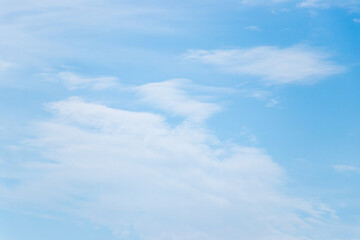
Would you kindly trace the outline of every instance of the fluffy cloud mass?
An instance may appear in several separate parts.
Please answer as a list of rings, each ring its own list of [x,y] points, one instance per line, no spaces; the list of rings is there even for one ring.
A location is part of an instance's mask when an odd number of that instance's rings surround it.
[[[318,78],[336,74],[344,71],[344,68],[328,60],[328,55],[322,52],[312,50],[308,48],[300,46],[295,46],[287,48],[281,48],[269,46],[258,47],[246,49],[214,50],[194,50],[190,51],[184,55],[185,59],[213,65],[218,67],[222,70],[230,73],[244,75],[251,75],[259,77],[268,84],[306,83],[312,82]]]
[[[178,89],[179,80],[145,85],[138,88],[140,94],[155,106],[166,110],[172,107],[187,119],[196,116],[196,122],[186,120],[174,126],[170,126],[164,116],[148,112],[136,112],[113,108],[97,103],[88,102],[76,97],[48,104],[47,108],[53,115],[52,119],[34,124],[35,137],[27,141],[25,145],[43,156],[36,160],[26,160],[21,165],[21,171],[17,170],[12,177],[18,180],[14,186],[0,186],[0,194],[7,197],[2,199],[2,204],[13,205],[40,206],[44,209],[60,211],[85,218],[95,223],[107,226],[122,239],[168,240],[217,239],[279,240],[302,239],[315,239],[301,233],[302,229],[310,227],[321,220],[329,211],[306,200],[289,197],[281,191],[286,178],[282,169],[261,149],[222,143],[207,129],[195,112],[199,111],[200,116],[209,115],[215,108],[214,104],[194,100]],[[164,90],[174,94],[173,99],[167,99],[166,92],[163,98],[156,99],[156,94]]]

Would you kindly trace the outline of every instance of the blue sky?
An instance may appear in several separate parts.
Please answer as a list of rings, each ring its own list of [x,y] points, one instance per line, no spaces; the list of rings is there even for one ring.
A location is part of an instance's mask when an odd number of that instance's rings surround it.
[[[222,0],[164,1],[60,0],[0,0],[0,238],[6,240],[78,239],[163,240],[360,240],[359,182],[360,178],[360,85],[359,80],[360,0]]]

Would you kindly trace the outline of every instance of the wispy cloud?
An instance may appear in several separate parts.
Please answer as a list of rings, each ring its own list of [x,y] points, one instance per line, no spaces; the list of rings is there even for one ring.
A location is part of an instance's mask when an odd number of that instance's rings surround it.
[[[259,32],[263,30],[261,28],[257,26],[252,25],[250,26],[245,27],[246,30],[258,32]]]
[[[279,102],[278,97],[274,96],[270,91],[262,89],[253,89],[249,88],[249,89],[244,88],[239,90],[238,89],[237,93],[246,98],[252,98],[265,102],[265,106],[268,107],[273,107],[280,103]]]
[[[347,165],[334,165],[333,168],[337,171],[341,173],[355,173],[360,174],[360,168],[358,167]]]
[[[223,143],[203,125],[192,124],[187,121],[171,126],[165,116],[149,112],[127,111],[96,103],[87,102],[76,96],[62,101],[46,104],[49,111],[53,113],[53,118],[34,124],[34,138],[27,141],[26,145],[42,155],[46,162],[28,159],[22,163],[22,172],[17,171],[12,174],[19,182],[16,187],[8,187],[0,185],[0,193],[3,197],[1,203],[8,206],[24,203],[28,206],[39,206],[43,209],[51,209],[82,217],[111,228],[115,233],[124,238],[134,233],[139,235],[143,240],[157,240],[180,239],[186,240],[201,239],[211,240],[222,239],[238,239],[239,235],[247,239],[282,239],[291,240],[309,239],[301,232],[304,227],[308,229],[327,215],[328,209],[309,201],[291,197],[281,191],[286,179],[284,172],[264,151],[258,148]],[[138,91],[155,105],[166,110],[173,108],[176,113],[192,116],[198,110],[216,107],[195,100],[176,88],[181,88],[182,81],[169,81],[162,83],[154,83],[139,87]],[[154,95],[164,93],[164,97]],[[199,115],[207,115],[209,110]]]
[[[85,88],[89,88],[95,90],[101,90],[109,88],[116,87],[118,84],[118,79],[115,77],[108,77],[104,76],[100,77],[86,77],[76,74],[72,72],[61,72],[54,77],[56,77],[60,79],[64,84],[65,86],[71,90],[81,89]]]
[[[189,120],[198,122],[204,120],[210,116],[214,113],[220,110],[220,106],[214,103],[205,102],[198,100],[193,97],[188,96],[182,89],[186,84],[190,83],[189,80],[181,79],[176,79],[163,82],[153,83],[147,84],[134,89],[141,95],[141,100],[146,103],[157,108],[173,113],[174,115],[183,116]]]
[[[260,77],[265,83],[270,84],[307,83],[311,83],[323,77],[343,72],[345,68],[329,60],[329,55],[323,52],[319,51],[303,46],[295,46],[287,48],[282,48],[270,46],[263,46],[254,48],[242,49],[216,50],[194,50],[187,52],[184,56],[185,59],[216,66],[222,70],[229,73],[241,75],[251,75]]]
[[[321,8],[338,7],[350,9],[354,10],[359,8],[360,6],[360,2],[356,0],[355,1],[353,0],[304,0],[306,1],[301,1],[298,5],[299,7],[316,8]]]
[[[360,23],[360,18],[355,18],[352,20],[356,23]]]

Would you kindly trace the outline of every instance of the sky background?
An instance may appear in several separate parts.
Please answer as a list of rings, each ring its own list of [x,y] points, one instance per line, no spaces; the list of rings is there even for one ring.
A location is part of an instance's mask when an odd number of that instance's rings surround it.
[[[84,0],[0,0],[0,240],[61,240],[66,239],[151,240],[360,240],[360,81],[360,0],[217,0],[168,1]]]

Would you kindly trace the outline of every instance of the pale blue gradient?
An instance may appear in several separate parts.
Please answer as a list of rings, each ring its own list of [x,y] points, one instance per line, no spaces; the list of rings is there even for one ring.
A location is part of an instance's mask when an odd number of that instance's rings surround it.
[[[29,142],[52,136],[39,130],[36,124],[51,121],[60,110],[49,110],[48,103],[60,102],[75,96],[86,102],[129,111],[153,113],[164,118],[167,125],[172,128],[187,119],[196,134],[203,130],[216,138],[220,143],[207,143],[201,146],[212,150],[218,148],[228,154],[228,146],[239,145],[262,149],[285,172],[276,188],[285,197],[297,198],[325,206],[330,210],[316,223],[303,231],[303,235],[293,234],[291,239],[334,240],[349,240],[360,239],[360,191],[360,173],[356,171],[338,171],[337,165],[360,168],[360,44],[360,24],[353,20],[360,18],[360,1],[319,1],[315,4],[301,5],[301,1],[217,1],[125,1],[98,0],[94,1],[41,1],[37,3],[21,0],[16,3],[8,0],[0,0],[0,224],[0,238],[6,240],[108,239],[147,240],[154,236],[144,219],[157,218],[150,207],[143,207],[151,213],[137,212],[129,213],[129,222],[122,223],[123,229],[118,229],[117,216],[106,216],[97,223],[95,214],[90,217],[82,212],[76,212],[79,202],[88,203],[101,196],[96,192],[107,184],[90,187],[74,196],[61,189],[59,199],[49,193],[49,201],[30,198],[32,188],[25,188],[43,177],[41,171],[30,171],[25,167],[35,162],[52,162],[46,154],[53,145],[33,146]],[[330,62],[339,71],[313,75],[301,82],[275,83],[263,81],[264,67],[259,74],[233,72],[221,64],[186,58],[190,51],[247,50],[258,47],[270,47],[283,50],[294,48],[323,56],[322,61]],[[172,79],[182,79],[174,89],[182,91],[176,99],[162,98],[150,102],[137,88],[149,83],[162,82]],[[270,240],[274,238],[259,235],[255,227],[244,232],[215,232],[224,236],[223,240],[248,239]],[[71,90],[60,76],[60,72],[70,72],[82,77],[80,88]],[[96,90],[88,81],[106,77],[117,78],[118,85]],[[197,104],[207,107],[217,105],[197,121],[194,116],[201,108],[192,107]],[[159,224],[172,231],[186,223],[163,220]],[[205,224],[195,225],[192,233],[200,239],[199,232],[207,232],[211,228]],[[91,133],[97,126],[76,122],[75,125]],[[222,218],[237,221],[237,217],[226,215]],[[279,214],[292,207],[277,208]],[[301,220],[307,218],[295,209]],[[165,88],[163,95],[174,88]],[[189,109],[178,102],[190,105]],[[13,65],[1,65],[2,61]],[[197,238],[189,235],[187,240]],[[71,121],[65,116],[66,124]],[[10,196],[14,192],[21,195]]]

